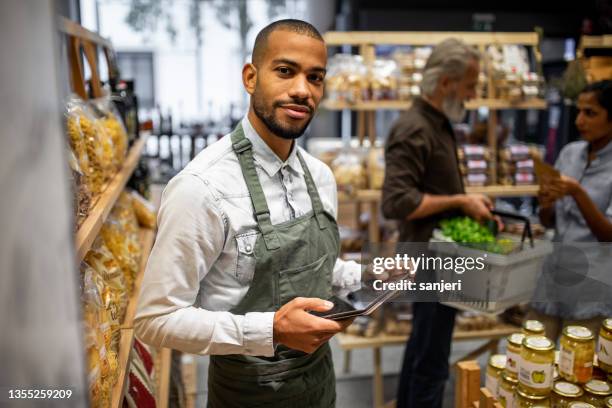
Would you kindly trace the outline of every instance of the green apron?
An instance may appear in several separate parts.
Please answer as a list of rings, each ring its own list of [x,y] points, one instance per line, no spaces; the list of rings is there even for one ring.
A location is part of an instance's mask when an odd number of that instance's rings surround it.
[[[313,210],[303,216],[275,225],[271,223],[270,212],[255,168],[251,143],[244,135],[240,123],[231,135],[233,149],[238,158],[244,178],[250,194],[259,231],[253,252],[256,262],[254,275],[249,289],[243,299],[230,311],[235,314],[245,314],[249,312],[273,312],[296,297],[313,297],[327,299],[331,296],[333,268],[339,252],[339,237],[337,225],[333,217],[324,211],[316,186],[302,156],[298,150],[298,157],[305,174],[305,179]],[[310,355],[278,345],[274,357],[260,357],[240,355],[211,356],[208,381],[209,387],[208,403],[210,408],[279,407],[306,408],[335,406],[335,379],[330,346],[326,343]]]

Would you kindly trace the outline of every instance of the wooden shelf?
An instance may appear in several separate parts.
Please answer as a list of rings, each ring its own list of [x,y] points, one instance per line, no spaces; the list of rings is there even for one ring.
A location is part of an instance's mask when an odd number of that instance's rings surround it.
[[[383,333],[373,337],[367,337],[348,334],[344,333],[340,333],[335,337],[343,350],[389,346],[394,345],[404,345],[410,334],[402,335],[389,335]],[[465,341],[470,340],[478,340],[497,339],[505,337],[515,332],[520,331],[520,327],[507,324],[501,324],[495,328],[483,330],[455,330],[453,333],[453,340]]]
[[[83,222],[76,233],[75,242],[76,246],[77,260],[81,261],[91,247],[103,224],[138,163],[142,151],[146,140],[146,134],[136,141],[130,150],[119,172],[113,178],[101,194],[91,210],[87,218]]]
[[[471,194],[484,194],[491,197],[510,197],[533,196],[537,196],[539,189],[539,185],[533,185],[518,186],[510,185],[491,185],[493,186],[471,187],[466,187],[466,193]],[[342,194],[337,195],[339,203],[366,202],[377,202],[381,200],[381,190],[369,189],[357,191],[354,195]]]
[[[123,404],[123,400],[128,381],[129,365],[134,336],[133,322],[140,292],[140,288],[148,258],[154,241],[155,231],[148,229],[141,229],[140,234],[140,239],[142,251],[139,270],[135,280],[133,292],[129,300],[121,330],[119,346],[118,361],[118,369],[119,373],[118,378],[111,392],[111,407],[121,408]]]
[[[156,368],[157,379],[156,383],[157,387],[157,394],[156,396],[157,408],[168,408],[169,388],[171,361],[171,349],[163,348],[158,351],[158,355],[156,359],[156,363],[157,369]]]
[[[395,100],[365,101],[351,103],[325,100],[321,103],[321,107],[328,110],[342,110],[347,109],[357,111],[395,110],[403,110],[408,109],[411,105],[411,101]],[[495,99],[475,99],[466,103],[466,109],[471,110],[475,110],[484,107],[492,110],[517,109],[536,109],[540,110],[548,108],[545,100],[537,98],[530,99],[513,103],[507,100]]]
[[[534,32],[457,32],[424,32],[384,31],[355,31],[349,32],[331,31],[324,34],[324,38],[327,46],[356,45],[373,45],[377,44],[388,45],[406,45],[423,46],[434,45],[448,38],[458,38],[471,45],[512,44],[530,46],[537,46],[539,43],[538,33]]]
[[[121,329],[118,356],[118,366],[119,374],[116,382],[111,391],[111,407],[116,408],[121,408],[123,405],[124,394],[128,383],[128,375],[130,358],[134,339],[134,330],[130,328],[131,329]]]
[[[539,189],[538,185],[515,186],[493,185],[492,186],[474,187],[467,187],[465,192],[473,194],[484,194],[493,197],[506,197],[529,196],[537,196]]]

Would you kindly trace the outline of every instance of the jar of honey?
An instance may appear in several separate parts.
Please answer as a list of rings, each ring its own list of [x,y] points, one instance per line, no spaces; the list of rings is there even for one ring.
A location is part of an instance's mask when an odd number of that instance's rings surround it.
[[[521,356],[522,342],[525,337],[524,333],[513,333],[507,337],[507,346],[506,355],[507,357],[505,371],[506,373],[514,378],[518,378],[518,369]]]
[[[498,386],[500,381],[501,375],[505,367],[506,363],[506,355],[496,354],[489,357],[486,373],[485,386],[494,396],[498,396]]]
[[[498,399],[502,406],[506,408],[514,408],[514,392],[518,384],[518,379],[509,375],[506,371],[502,372],[501,381],[498,388]]]
[[[522,333],[528,336],[540,335],[543,336],[545,335],[545,327],[543,323],[537,320],[524,320],[522,327]]]
[[[577,385],[567,382],[563,381],[559,381],[554,384],[553,389],[551,396],[553,408],[567,408],[570,402],[577,401],[581,398],[584,392],[582,388]]]
[[[606,381],[598,380],[591,380],[583,385],[585,393],[583,399],[583,401],[591,404],[597,408],[603,408],[605,405],[605,399],[611,395],[612,395],[612,387]]]
[[[528,336],[524,338],[522,345],[521,358],[519,368],[519,382],[524,390],[533,395],[549,395],[552,389],[553,384],[554,360],[554,345],[552,341],[543,336]]]
[[[605,408],[612,408],[612,396],[605,398]]]
[[[550,397],[543,395],[534,395],[523,389],[520,384],[516,387],[514,397],[514,408],[522,408],[545,407],[550,407]]]
[[[608,318],[603,321],[602,326],[599,333],[599,342],[597,350],[598,362],[600,368],[605,371],[609,374],[612,374],[612,318]]]
[[[575,383],[585,383],[591,379],[593,371],[593,362],[595,351],[595,341],[593,333],[586,327],[569,325],[564,328],[560,343],[559,373],[567,381]]]
[[[584,402],[580,401],[575,401],[577,402],[571,402],[568,406],[568,408],[596,408],[596,407],[589,403]]]

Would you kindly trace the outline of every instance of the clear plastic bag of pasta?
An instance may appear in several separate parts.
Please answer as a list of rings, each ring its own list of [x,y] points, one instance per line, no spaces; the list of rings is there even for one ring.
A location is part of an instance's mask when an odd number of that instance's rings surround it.
[[[143,197],[139,193],[135,191],[131,191],[131,195],[133,208],[137,219],[140,226],[147,228],[152,229],[156,228],[156,213],[154,205]]]
[[[93,196],[97,196],[101,193],[104,183],[104,175],[101,168],[97,165],[99,156],[101,157],[102,153],[100,147],[91,141],[87,139],[81,127],[81,120],[87,116],[87,108],[84,101],[73,94],[68,100],[66,104],[65,114],[67,138],[70,146],[76,157],[80,167],[85,176],[85,179]]]
[[[123,272],[127,293],[131,294],[133,290],[135,278],[139,268],[139,260],[130,246],[134,244],[130,235],[126,233],[125,229],[115,217],[111,215],[104,224],[101,229],[100,234],[104,242],[119,264]]]
[[[66,108],[67,126],[70,143],[78,158],[84,156],[80,153],[84,149],[87,154],[87,158],[89,171],[88,174],[91,178],[91,190],[96,195],[102,192],[105,184],[111,177],[113,172],[113,146],[112,141],[93,113],[90,107],[83,101],[76,96],[72,96],[67,103]],[[81,166],[83,169],[83,162]]]
[[[103,283],[99,289],[104,307],[109,314],[112,337],[110,350],[116,351],[119,339],[119,328],[124,316],[128,298],[124,276],[119,263],[104,243],[103,239],[99,236],[95,240],[91,250],[86,255],[85,260],[101,277]]]
[[[103,407],[108,406],[110,399],[110,389],[118,377],[118,363],[116,353],[108,349],[106,340],[110,332],[110,326],[99,288],[101,284],[99,274],[91,267],[83,261],[81,268],[83,283],[82,301],[83,307],[84,337],[84,342],[86,353],[90,398],[93,407]]]
[[[120,169],[127,155],[128,147],[128,137],[126,129],[122,120],[116,108],[109,95],[104,97],[93,100],[91,103],[93,110],[106,132],[110,137],[113,143],[113,163],[116,171]]]
[[[79,227],[88,214],[91,206],[92,199],[92,195],[87,181],[87,177],[83,171],[73,150],[69,148],[67,152],[69,166],[71,170],[70,176],[70,180],[72,188],[73,198],[73,207],[75,218],[75,227]]]

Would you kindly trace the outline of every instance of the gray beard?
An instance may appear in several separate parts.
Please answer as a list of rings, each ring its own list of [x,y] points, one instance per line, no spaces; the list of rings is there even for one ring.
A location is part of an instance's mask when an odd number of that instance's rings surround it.
[[[462,121],[465,116],[466,110],[463,102],[458,100],[454,95],[446,97],[443,101],[442,108],[443,113],[446,115],[450,122],[454,123],[458,123]]]

